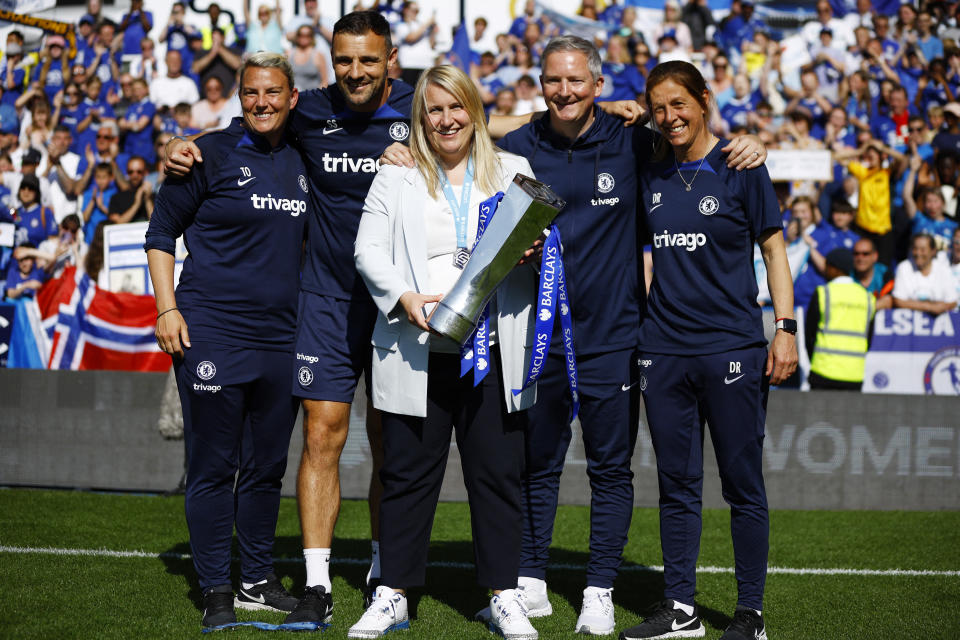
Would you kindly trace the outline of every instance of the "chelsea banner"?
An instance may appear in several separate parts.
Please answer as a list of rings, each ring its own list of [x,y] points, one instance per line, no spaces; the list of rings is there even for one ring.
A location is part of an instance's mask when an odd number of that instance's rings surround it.
[[[956,311],[935,315],[909,309],[878,310],[874,320],[873,337],[866,359],[862,391],[870,393],[886,393],[960,396],[960,312]]]

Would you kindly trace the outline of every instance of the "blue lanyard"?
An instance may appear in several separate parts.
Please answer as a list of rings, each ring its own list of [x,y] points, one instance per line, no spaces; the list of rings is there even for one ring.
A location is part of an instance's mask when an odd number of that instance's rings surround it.
[[[550,234],[545,242],[541,264],[534,347],[524,382],[521,388],[512,390],[516,396],[534,383],[542,373],[546,363],[552,337],[556,312],[559,308],[565,358],[565,367],[571,392],[573,410],[570,421],[577,417],[579,409],[578,376],[576,360],[573,343],[573,329],[570,305],[566,290],[564,269],[561,253],[561,240],[558,228],[552,224]]]
[[[489,370],[489,350],[488,346],[489,332],[489,304],[484,307],[480,316],[476,330],[467,340],[461,348],[461,358],[460,377],[465,376],[469,371],[474,370],[474,388],[484,379]],[[479,241],[493,216],[500,202],[504,196],[504,192],[499,192],[480,204],[476,243]]]
[[[452,187],[443,170],[439,170],[443,191],[453,214],[456,230],[458,248],[467,248],[467,233],[468,215],[474,172],[472,157],[469,157],[463,183],[461,196],[459,204],[454,195]]]

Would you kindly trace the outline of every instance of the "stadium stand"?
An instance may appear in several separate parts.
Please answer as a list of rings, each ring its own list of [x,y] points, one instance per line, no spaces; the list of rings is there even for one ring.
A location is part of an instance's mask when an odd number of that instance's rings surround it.
[[[717,103],[711,124],[721,137],[750,132],[764,140],[778,164],[769,163],[782,203],[784,232],[792,252],[798,306],[805,307],[823,276],[823,257],[840,237],[848,250],[860,238],[869,239],[878,256],[871,265],[855,258],[854,280],[866,284],[878,299],[891,293],[891,275],[917,272],[911,237],[925,232],[935,240],[937,289],[960,288],[957,241],[960,138],[960,12],[956,3],[903,4],[889,0],[820,0],[813,5],[714,0],[612,2],[600,0],[526,2],[512,22],[474,11],[460,28],[436,18],[440,3],[427,1],[373,3],[392,23],[400,54],[396,76],[414,80],[420,68],[445,60],[457,61],[476,81],[489,114],[517,115],[544,108],[539,82],[539,55],[549,38],[565,32],[592,38],[604,54],[605,99],[642,99],[646,75],[659,61],[692,60],[707,78]],[[25,27],[7,28],[0,68],[0,153],[2,216],[17,227],[0,260],[0,275],[14,274],[18,266],[11,252],[16,244],[56,239],[58,225],[72,213],[81,219],[72,261],[80,265],[98,224],[149,216],[153,193],[164,180],[158,158],[168,137],[222,127],[238,112],[235,75],[244,54],[263,48],[284,50],[294,62],[301,90],[318,86],[333,78],[329,47],[334,16],[322,13],[316,0],[293,4],[240,2],[199,12],[182,2],[145,5],[139,0],[102,7],[99,0],[91,0],[76,21],[76,47],[60,33],[48,32],[40,39]],[[832,214],[840,201],[856,213],[849,230],[836,228]],[[39,202],[21,202],[21,192],[29,199],[34,178],[39,185]],[[132,162],[139,170],[146,161],[147,178],[127,174]],[[44,229],[24,227],[39,217]],[[763,273],[757,275],[764,304]]]

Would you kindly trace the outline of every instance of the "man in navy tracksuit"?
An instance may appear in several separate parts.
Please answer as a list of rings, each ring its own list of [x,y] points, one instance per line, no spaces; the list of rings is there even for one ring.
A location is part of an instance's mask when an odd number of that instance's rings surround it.
[[[567,288],[572,312],[579,379],[580,415],[592,492],[590,552],[583,605],[576,629],[586,633],[612,633],[614,624],[611,592],[627,537],[633,505],[631,459],[639,423],[639,395],[634,354],[643,301],[642,268],[637,249],[637,166],[649,156],[654,134],[645,127],[624,128],[623,122],[593,106],[603,84],[597,50],[583,39],[566,36],[552,40],[545,49],[542,83],[550,115],[503,137],[497,146],[528,158],[538,179],[550,185],[567,204],[555,220],[561,236]],[[553,610],[546,596],[545,577],[564,459],[571,439],[572,399],[568,384],[560,326],[556,327],[545,370],[539,381],[537,404],[529,410],[526,477],[524,483],[524,532],[519,584],[524,590],[531,615],[549,615]]]
[[[241,607],[292,610],[297,603],[273,574],[272,556],[282,477],[298,405],[288,389],[295,335],[300,255],[308,209],[308,185],[299,151],[286,142],[286,117],[298,99],[289,62],[277,54],[259,53],[251,57],[242,67],[240,93],[243,115],[224,130],[204,137],[199,143],[205,161],[185,179],[171,177],[160,190],[145,242],[158,308],[157,339],[163,351],[172,354],[183,409],[188,462],[185,505],[193,558],[204,600],[203,626],[214,627],[236,623],[230,571],[233,526],[237,526],[242,586],[236,604]],[[175,295],[173,276],[175,241],[182,234],[189,252]]]
[[[371,366],[371,338],[378,311],[354,265],[353,254],[363,203],[379,167],[377,160],[390,143],[408,140],[412,86],[387,79],[388,67],[396,62],[397,49],[392,46],[388,22],[375,11],[361,11],[346,15],[334,26],[333,53],[337,84],[303,94],[290,123],[300,142],[317,210],[308,220],[308,247],[302,274],[295,361],[292,378],[293,394],[303,400],[305,439],[298,480],[298,501],[307,574],[307,592],[289,621],[300,622],[328,618],[332,607],[329,563],[333,533],[340,505],[339,460],[348,432],[351,407],[359,377]],[[370,509],[373,555],[365,597],[368,602],[379,580],[379,473],[381,452],[379,414],[368,404],[368,431],[374,462],[371,472]]]
[[[640,394],[636,350],[645,301],[638,229],[637,173],[652,154],[655,135],[645,127],[624,127],[622,122],[593,106],[603,87],[600,57],[591,43],[571,35],[553,39],[544,50],[542,84],[549,115],[501,138],[497,146],[528,158],[538,179],[550,185],[567,203],[555,220],[561,235],[566,282],[573,319],[581,422],[591,489],[591,536],[583,605],[576,626],[577,632],[600,635],[612,633],[615,627],[612,589],[627,539],[633,505],[631,460],[638,430]],[[519,580],[531,617],[550,615],[553,609],[547,597],[545,578],[563,464],[571,438],[572,403],[559,324],[554,331],[548,362],[538,384],[538,403],[529,410],[526,474],[523,487],[524,531]],[[740,167],[765,160],[762,144],[740,140],[723,149],[730,152],[730,163]]]

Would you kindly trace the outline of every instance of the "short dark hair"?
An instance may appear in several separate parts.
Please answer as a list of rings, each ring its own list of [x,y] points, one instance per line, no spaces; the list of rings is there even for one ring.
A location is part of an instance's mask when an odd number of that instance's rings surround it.
[[[142,162],[147,167],[149,167],[149,164],[143,156],[139,155],[131,155],[127,161],[127,167],[129,167],[130,163],[136,161]]]
[[[393,48],[390,26],[386,19],[377,11],[371,10],[349,12],[335,23],[333,33],[334,37],[338,34],[344,34],[360,36],[371,32],[383,38],[388,54]]]
[[[531,75],[526,74],[517,79],[516,85],[524,84],[530,87],[535,87],[536,84]]]
[[[851,204],[845,200],[841,199],[838,199],[831,202],[831,213],[843,213],[854,214],[855,211]]]
[[[94,169],[95,173],[104,171],[109,172],[112,176],[113,172],[113,169],[111,164],[107,162],[101,162],[96,165]]]
[[[56,133],[68,133],[72,135],[72,132],[69,126],[63,124],[59,124],[54,127],[53,132]]]
[[[80,227],[80,217],[76,214],[69,214],[64,217],[60,224],[60,227],[68,230],[75,233]]]
[[[930,249],[936,251],[936,242],[934,238],[931,234],[924,232],[920,232],[912,235],[910,242],[911,246],[919,239],[923,238],[927,240]]]
[[[921,204],[929,194],[939,198],[946,205],[946,200],[944,195],[940,189],[936,187],[925,187],[918,188],[918,193],[916,194],[915,201]]]

